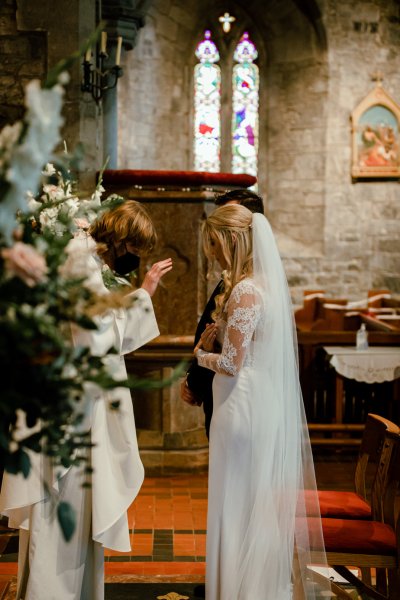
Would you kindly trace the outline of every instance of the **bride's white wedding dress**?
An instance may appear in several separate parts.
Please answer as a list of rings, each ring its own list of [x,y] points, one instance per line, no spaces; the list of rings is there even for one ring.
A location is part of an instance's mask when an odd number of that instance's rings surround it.
[[[303,572],[304,582],[300,583],[305,598],[315,598],[314,591],[305,590],[305,567],[310,562],[308,534],[304,519],[296,519],[296,514],[304,516],[304,487],[315,489],[314,472],[299,383],[295,348],[296,343],[286,279],[268,222],[262,215],[253,215],[254,277],[241,280],[233,289],[218,323],[222,346],[222,353],[211,353],[201,350],[196,353],[200,365],[215,371],[213,387],[214,408],[210,433],[207,539],[206,600],[290,600],[294,597],[291,579],[295,544],[299,552],[299,573]],[[260,255],[264,256],[268,249],[268,257],[258,262]],[[256,235],[261,234],[261,246]]]

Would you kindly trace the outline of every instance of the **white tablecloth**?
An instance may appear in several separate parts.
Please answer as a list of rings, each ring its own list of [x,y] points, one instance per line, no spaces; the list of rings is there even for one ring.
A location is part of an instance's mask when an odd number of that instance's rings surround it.
[[[400,376],[400,347],[370,347],[366,350],[358,350],[352,346],[347,347],[343,346],[325,346],[324,349],[331,358],[330,363],[341,376],[362,382],[371,383],[380,383],[386,381],[392,381]]]

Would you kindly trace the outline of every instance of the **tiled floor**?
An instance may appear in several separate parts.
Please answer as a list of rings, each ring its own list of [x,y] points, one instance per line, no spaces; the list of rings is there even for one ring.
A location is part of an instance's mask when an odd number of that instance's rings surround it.
[[[206,529],[207,493],[207,474],[200,474],[158,478],[146,478],[138,497],[128,511],[128,521],[131,532],[132,550],[128,555],[112,551],[106,551],[106,574],[120,573],[135,574],[157,573],[186,574],[204,574]]]
[[[132,542],[132,549],[130,553],[120,553],[113,551],[106,551],[105,575],[107,581],[183,581],[200,582],[204,581],[205,567],[205,558],[207,497],[207,475],[202,473],[160,477],[147,477],[136,500],[129,509],[128,516]],[[330,460],[328,469],[325,462],[316,463],[316,472],[319,489],[325,489],[333,486],[342,489],[351,489],[353,477],[353,461],[335,461]],[[3,535],[0,528],[0,599],[12,597],[11,595],[1,596],[1,582],[12,578],[14,583],[17,570],[17,533],[3,528]]]
[[[180,575],[199,576],[200,581],[204,577],[205,569],[206,518],[207,506],[207,474],[181,475],[172,477],[146,478],[137,498],[128,511],[128,516],[132,545],[131,553],[121,553],[109,550],[105,550],[105,576],[129,575],[146,576]],[[11,531],[4,526],[0,532],[0,575],[15,575],[17,571],[17,532]]]

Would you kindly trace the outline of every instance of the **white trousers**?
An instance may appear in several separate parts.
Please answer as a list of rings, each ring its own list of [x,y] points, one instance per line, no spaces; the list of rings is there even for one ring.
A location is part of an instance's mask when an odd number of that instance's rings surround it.
[[[104,554],[103,547],[91,539],[91,516],[92,496],[91,489],[82,487],[82,470],[74,467],[60,480],[57,500],[68,502],[73,506],[76,516],[76,529],[70,541],[66,542],[62,534],[57,517],[57,503],[49,499],[34,504],[31,508],[30,530],[20,529],[19,543],[17,600],[104,600]]]

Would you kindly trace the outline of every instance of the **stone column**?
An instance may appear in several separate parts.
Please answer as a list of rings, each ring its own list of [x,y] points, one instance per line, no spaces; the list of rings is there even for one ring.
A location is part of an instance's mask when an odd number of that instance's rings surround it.
[[[127,51],[132,50],[135,44],[138,31],[144,24],[143,14],[148,3],[132,0],[102,0],[101,17],[106,23],[108,57],[105,64],[106,68],[110,68],[115,65],[117,40],[120,35],[123,39],[123,50]],[[117,168],[118,150],[118,111],[117,104],[118,82],[116,87],[108,90],[104,94],[102,103],[103,109],[103,160],[109,159],[108,168],[113,169]],[[109,83],[112,84],[112,76]]]
[[[107,161],[107,167],[112,169],[117,168],[118,146],[118,121],[117,98],[117,93],[118,79],[115,86],[105,91],[102,99],[103,119],[103,162]],[[113,41],[112,45],[107,48],[108,56],[105,65],[105,69],[110,69],[115,65],[116,43]],[[113,85],[114,76],[108,75],[109,85]]]

